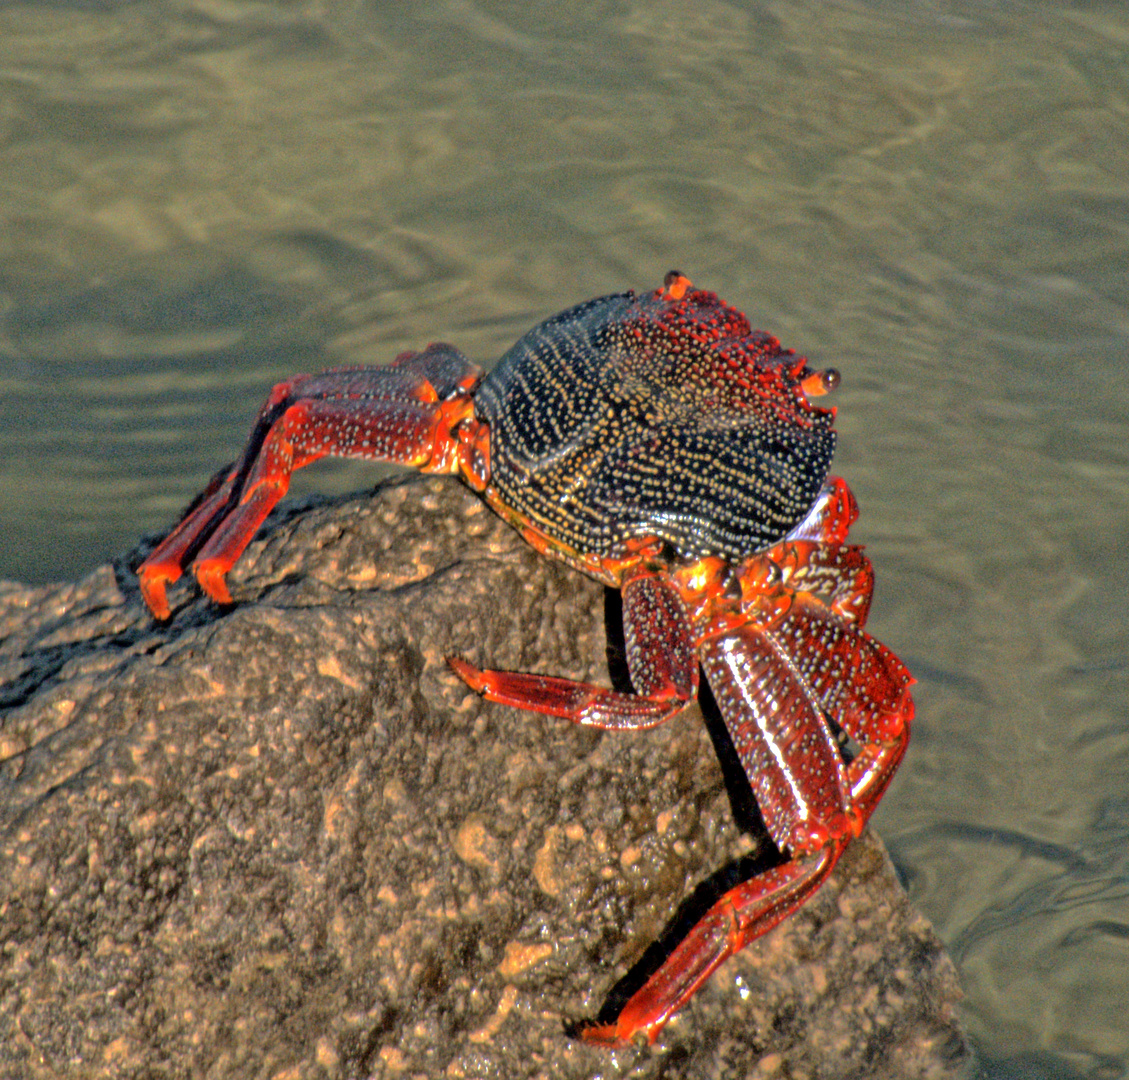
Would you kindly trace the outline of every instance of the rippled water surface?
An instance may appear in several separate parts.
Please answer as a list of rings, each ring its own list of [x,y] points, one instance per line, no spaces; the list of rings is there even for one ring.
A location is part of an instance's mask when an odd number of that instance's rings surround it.
[[[877,819],[917,903],[937,926],[963,972],[968,1026],[993,1077],[1129,1076],[1129,378],[1129,12],[1110,2],[810,2],[436,0],[418,3],[102,2],[0,6],[0,576],[36,582],[76,576],[165,524],[238,447],[271,381],[330,363],[382,360],[436,338],[457,341],[473,358],[491,360],[533,322],[580,299],[629,286],[650,287],[676,265],[814,359],[841,368],[838,465],[864,506],[855,536],[867,543],[879,575],[873,626],[920,677],[915,744]],[[319,466],[305,483],[323,490],[363,487],[373,474],[358,467]]]

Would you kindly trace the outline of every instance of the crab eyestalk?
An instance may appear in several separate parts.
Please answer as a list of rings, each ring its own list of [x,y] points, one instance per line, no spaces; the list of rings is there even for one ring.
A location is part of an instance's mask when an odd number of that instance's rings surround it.
[[[829,368],[821,371],[814,371],[802,380],[801,386],[805,394],[809,397],[822,396],[831,392],[838,388],[841,382],[841,374],[836,368]]]

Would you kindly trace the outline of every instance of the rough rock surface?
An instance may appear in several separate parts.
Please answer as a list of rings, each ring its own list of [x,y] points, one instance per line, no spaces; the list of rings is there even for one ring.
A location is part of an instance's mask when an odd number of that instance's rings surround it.
[[[131,571],[142,551],[73,585],[0,588],[0,1077],[787,1077],[958,1076],[968,1068],[954,971],[924,919],[910,908],[877,839],[859,841],[812,904],[723,967],[655,1044],[611,1053],[566,1038],[564,1020],[591,1014],[697,885],[759,841],[738,834],[711,741],[694,709],[649,733],[604,734],[479,701],[444,666],[450,652],[490,665],[605,679],[605,598],[600,587],[536,555],[457,483],[411,478],[368,495],[277,513],[230,577],[237,605],[220,610],[187,585],[173,587],[174,619],[164,626],[147,617]]]

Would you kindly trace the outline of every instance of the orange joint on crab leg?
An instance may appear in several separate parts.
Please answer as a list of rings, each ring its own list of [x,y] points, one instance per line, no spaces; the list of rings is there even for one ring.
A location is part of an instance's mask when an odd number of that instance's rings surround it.
[[[691,624],[696,627],[695,642],[699,644],[708,639],[728,633],[748,621],[742,610],[742,584],[733,564],[716,556],[708,556],[694,562],[674,569],[670,579],[678,593]]]

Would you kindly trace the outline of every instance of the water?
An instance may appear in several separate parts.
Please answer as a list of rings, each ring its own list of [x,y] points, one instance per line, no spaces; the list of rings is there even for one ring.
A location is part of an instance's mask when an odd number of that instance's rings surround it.
[[[401,349],[445,338],[487,361],[541,317],[600,292],[653,285],[675,265],[811,356],[843,370],[837,464],[864,506],[857,534],[879,572],[873,628],[919,675],[916,742],[877,819],[915,899],[953,950],[968,994],[965,1018],[990,1076],[1129,1076],[1129,565],[1129,16],[1119,2],[734,3],[670,0],[532,4],[497,0],[400,3],[101,2],[0,7],[0,576],[35,581],[74,577],[164,525],[240,445],[262,395],[278,377],[335,363],[385,360]],[[336,491],[370,483],[366,469],[319,466],[303,486]]]

